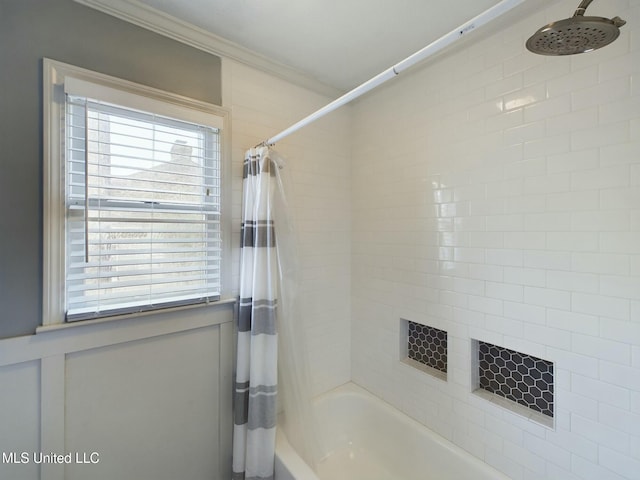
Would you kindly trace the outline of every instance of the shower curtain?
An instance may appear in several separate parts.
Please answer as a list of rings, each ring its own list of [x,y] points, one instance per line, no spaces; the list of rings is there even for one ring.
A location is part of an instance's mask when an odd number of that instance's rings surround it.
[[[241,233],[240,292],[235,390],[233,456],[233,480],[273,480],[277,408],[276,404],[277,388],[277,347],[276,312],[278,305],[278,271],[273,212],[274,193],[277,167],[270,157],[267,146],[249,150],[245,156],[243,178],[243,208]]]
[[[322,450],[313,412],[306,336],[298,288],[301,282],[295,224],[287,196],[292,190],[292,183],[284,159],[275,151],[266,147],[249,150],[245,157],[243,179],[243,205],[241,239],[240,292],[237,359],[234,406],[235,410],[233,452],[233,480],[264,480],[273,479],[275,448],[275,427],[278,413],[282,413],[282,427],[287,438],[307,464],[313,466],[318,462]]]

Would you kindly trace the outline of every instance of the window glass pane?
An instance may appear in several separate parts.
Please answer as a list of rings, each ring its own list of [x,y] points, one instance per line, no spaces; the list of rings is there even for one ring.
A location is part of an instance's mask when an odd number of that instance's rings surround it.
[[[217,298],[220,293],[220,164],[219,133],[217,129],[193,124],[80,98],[67,97],[67,318],[75,319],[154,308],[169,305],[204,301]]]

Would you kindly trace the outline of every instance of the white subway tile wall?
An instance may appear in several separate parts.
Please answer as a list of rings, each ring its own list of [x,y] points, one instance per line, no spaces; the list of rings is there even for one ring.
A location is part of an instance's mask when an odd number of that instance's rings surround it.
[[[628,20],[618,41],[600,50],[571,57],[540,57],[525,51],[524,40],[545,23],[570,16],[577,6],[576,0],[561,0],[490,35],[486,35],[406,73],[357,102],[352,113],[352,282],[351,355],[353,380],[516,480],[640,479],[640,141],[640,0],[603,0],[592,3],[587,14]],[[548,429],[472,394],[471,338],[547,359],[555,364],[555,427]],[[449,336],[449,382],[439,382],[415,374],[398,360],[398,317],[445,329]]]
[[[351,227],[350,194],[350,108],[346,107],[309,126],[279,143],[275,148],[287,160],[287,173],[291,179],[292,187],[288,201],[292,209],[298,232],[300,278],[296,279],[302,317],[293,320],[305,324],[306,328],[313,393],[320,393],[350,381],[350,231]],[[300,119],[326,104],[330,99],[226,58],[224,65],[223,99],[232,110],[233,214],[233,242],[239,249],[241,204],[242,165],[245,150],[278,133]],[[234,285],[237,285],[239,250],[235,250],[233,262]]]

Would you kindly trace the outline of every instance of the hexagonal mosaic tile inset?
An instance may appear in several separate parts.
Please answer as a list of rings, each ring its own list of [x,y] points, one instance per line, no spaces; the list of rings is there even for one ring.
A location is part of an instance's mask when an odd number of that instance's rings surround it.
[[[412,359],[422,364],[433,368],[446,374],[447,372],[447,332],[428,326],[409,321],[408,322],[407,356]]]
[[[479,387],[485,390],[513,401],[528,408],[553,418],[554,404],[554,382],[553,363],[536,357],[484,342],[478,342],[479,378]]]

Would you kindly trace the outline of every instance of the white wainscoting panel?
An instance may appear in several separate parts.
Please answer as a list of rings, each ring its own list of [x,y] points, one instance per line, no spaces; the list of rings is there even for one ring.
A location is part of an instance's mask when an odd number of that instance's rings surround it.
[[[0,340],[0,456],[0,479],[23,480],[99,480],[103,479],[168,480],[225,480],[231,477],[232,391],[234,301],[226,301],[213,306],[172,311],[106,322],[88,322],[68,327],[43,328],[36,335]],[[63,462],[48,461],[58,455],[63,455]]]
[[[31,361],[7,366],[0,366],[0,456],[0,478],[15,480],[31,480],[38,477],[39,466],[35,464],[8,463],[8,456],[14,453],[19,461],[23,451],[30,453],[40,449],[40,361]]]
[[[209,478],[210,472],[218,470],[217,456],[211,454],[219,449],[217,429],[219,409],[219,361],[219,332],[217,326],[71,354],[67,357],[66,414],[65,442],[67,451],[101,454],[99,464],[72,464],[67,467],[68,480],[129,478],[130,472],[137,472],[139,478],[172,480],[178,478]]]

